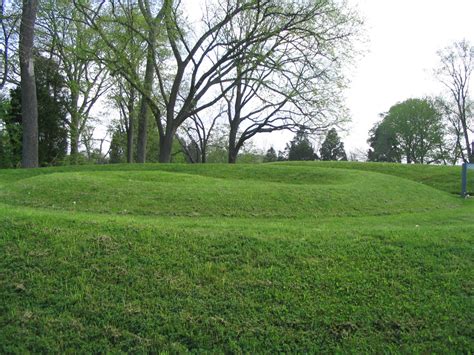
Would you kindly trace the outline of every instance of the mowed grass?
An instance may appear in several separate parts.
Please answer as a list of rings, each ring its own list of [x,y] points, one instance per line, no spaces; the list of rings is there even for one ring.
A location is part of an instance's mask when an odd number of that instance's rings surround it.
[[[0,171],[0,353],[8,352],[282,352],[404,352],[469,353],[474,351],[474,202],[458,198],[459,168],[342,163],[296,163],[253,165],[124,165]]]

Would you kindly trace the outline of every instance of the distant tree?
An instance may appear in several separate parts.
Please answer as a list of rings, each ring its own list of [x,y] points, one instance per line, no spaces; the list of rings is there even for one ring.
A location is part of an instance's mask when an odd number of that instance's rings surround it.
[[[369,161],[378,161],[401,162],[404,158],[407,163],[418,163],[422,164],[436,162],[440,160],[440,147],[443,143],[443,128],[441,115],[431,100],[427,99],[409,99],[391,107],[388,113],[384,115],[383,120],[375,125],[370,133],[370,137],[368,141],[372,148],[369,152]]]
[[[327,135],[321,147],[320,152],[320,156],[321,160],[342,160],[346,161],[347,157],[346,153],[344,149],[344,145],[341,141],[339,137],[335,128],[329,130]]]
[[[351,161],[362,162],[366,162],[368,159],[367,152],[366,150],[359,147],[360,148],[355,148],[351,151],[349,152],[348,156],[348,160]]]
[[[116,140],[117,138],[116,134],[123,132],[126,136],[126,162],[131,164],[134,160],[134,147],[137,111],[137,92],[132,86],[121,77],[115,78],[114,85],[110,91],[109,100],[119,111],[119,121],[116,126],[117,127],[111,129],[112,133],[112,141]],[[115,132],[115,128],[119,130],[121,132]]]
[[[314,148],[309,140],[307,132],[302,128],[297,132],[295,136],[286,147],[286,151],[288,152],[288,160],[292,161],[307,160],[311,161],[318,159],[318,157],[314,150]]]
[[[12,80],[11,72],[15,69],[16,63],[13,63],[12,57],[15,51],[12,44],[16,42],[18,33],[17,28],[17,23],[21,16],[21,12],[17,7],[17,2],[13,3],[2,0],[0,2],[0,90],[4,89],[5,85]]]
[[[264,157],[264,162],[274,162],[278,160],[278,156],[274,148],[272,147],[270,147],[267,151]]]
[[[461,148],[462,160],[467,161],[474,162],[474,158],[469,134],[473,131],[474,108],[472,99],[470,97],[470,84],[471,78],[474,68],[474,46],[465,40],[457,42],[441,51],[438,52],[441,64],[435,73],[440,82],[448,89],[448,98],[445,106],[452,129],[452,132],[456,135],[457,145]]]
[[[462,126],[459,121],[451,103],[443,97],[438,97],[435,101],[437,109],[441,114],[443,118],[444,134],[444,138],[443,143],[440,147],[440,163],[455,165],[458,164],[460,160],[464,160],[465,154],[462,141],[463,141]]]
[[[371,148],[369,150],[367,155],[368,161],[377,162],[393,162],[400,163],[402,159],[400,150],[395,131],[388,121],[382,120],[374,125],[374,126],[369,132],[369,137],[368,142]]]
[[[226,111],[229,127],[229,163],[235,163],[235,159],[242,145],[258,134],[282,130],[296,131],[301,124],[316,130],[342,122],[345,118],[344,106],[341,100],[341,90],[346,86],[342,68],[346,61],[350,61],[351,40],[357,33],[360,22],[352,12],[347,12],[347,5],[334,1],[262,1],[262,10],[242,14],[229,23],[229,28],[225,33],[226,41],[230,44],[244,40],[250,44],[235,59],[235,68],[230,78],[236,83],[223,97],[228,107]],[[257,42],[251,40],[257,24],[265,31],[267,38]],[[272,13],[279,16],[265,16]],[[222,91],[228,88],[223,86]],[[272,32],[276,35],[269,36]]]
[[[193,163],[207,163],[208,148],[212,143],[215,131],[219,128],[217,122],[222,114],[222,107],[215,114],[202,117],[205,115],[196,114],[186,121],[180,128],[182,135],[176,135],[177,138],[183,149],[185,155],[188,162]]]
[[[125,134],[118,129],[112,129],[112,137],[110,147],[110,160],[109,158],[110,163],[123,163],[127,160],[126,157],[126,153],[128,153],[128,149],[127,151],[123,150],[126,145],[126,140],[127,138]],[[129,162],[131,161],[126,161]]]
[[[10,141],[6,124],[7,123],[10,110],[10,100],[2,95],[0,95],[0,168],[9,168],[13,166]]]

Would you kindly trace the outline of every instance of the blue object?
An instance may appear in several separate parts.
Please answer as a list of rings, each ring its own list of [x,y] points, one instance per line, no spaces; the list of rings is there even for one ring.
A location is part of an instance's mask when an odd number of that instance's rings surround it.
[[[463,163],[462,166],[462,186],[461,197],[465,198],[468,194],[467,187],[467,173],[468,169],[474,169],[474,164],[470,163]]]

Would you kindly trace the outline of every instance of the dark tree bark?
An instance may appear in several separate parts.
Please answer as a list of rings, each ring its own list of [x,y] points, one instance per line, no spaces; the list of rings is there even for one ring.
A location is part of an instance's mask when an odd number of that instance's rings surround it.
[[[229,133],[228,154],[228,163],[235,164],[238,156],[239,149],[237,145],[237,138],[238,124],[234,123],[238,121],[235,121],[231,123],[231,127]]]
[[[165,135],[160,137],[160,143],[159,162],[162,163],[169,163],[171,162],[171,158],[172,148],[174,137],[176,133],[175,129],[170,128],[170,129],[167,128]]]
[[[130,95],[128,105],[128,117],[126,130],[127,136],[127,163],[133,163],[133,144],[134,130],[135,112],[134,106],[135,102],[135,93],[134,89],[132,89]]]
[[[148,95],[143,95],[141,102],[139,117],[139,122],[137,142],[137,163],[146,163],[147,141],[148,118],[149,110],[149,98],[153,85],[154,63],[153,48],[148,49],[145,77],[144,88]],[[154,42],[153,35],[154,31],[150,31],[150,40]]]
[[[150,99],[153,87],[155,67],[155,50],[157,38],[157,27],[162,14],[158,14],[154,19],[148,22],[149,28],[147,42],[148,42],[147,55],[143,92],[142,97],[140,111],[138,118],[139,122],[137,142],[137,163],[146,163],[147,143],[148,117],[150,109]],[[147,14],[148,19],[152,18],[150,10],[150,6],[148,1],[144,1],[146,2],[140,3],[141,11]]]
[[[20,41],[19,45],[20,59],[21,85],[21,98],[22,102],[21,106],[23,130],[22,163],[22,168],[33,168],[38,167],[38,110],[35,79],[33,53],[34,30],[38,5],[37,0],[23,0],[22,14],[20,30]]]
[[[69,112],[71,117],[70,118],[69,126],[70,128],[70,154],[72,158],[72,162],[75,163],[77,162],[79,145],[79,140],[80,136],[79,131],[79,121],[80,123],[79,113],[76,108],[77,108],[79,97],[79,93],[72,89],[71,96],[71,103]]]

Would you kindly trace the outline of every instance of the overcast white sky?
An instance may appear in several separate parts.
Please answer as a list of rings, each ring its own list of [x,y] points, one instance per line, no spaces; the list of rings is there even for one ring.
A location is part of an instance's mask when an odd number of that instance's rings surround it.
[[[436,52],[454,42],[465,38],[474,44],[474,0],[348,0],[350,4],[358,9],[365,22],[365,27],[368,43],[360,46],[367,52],[356,64],[355,71],[350,74],[351,86],[347,93],[347,104],[351,113],[352,121],[343,139],[347,150],[367,149],[368,131],[379,118],[379,113],[388,111],[391,106],[408,98],[439,94],[443,90],[433,77],[433,70],[437,64]],[[256,145],[263,148],[273,145],[279,149],[283,149],[291,134],[274,134],[256,138]]]
[[[359,62],[351,78],[352,83],[347,95],[347,103],[352,115],[352,121],[345,145],[350,150],[359,147],[365,147],[368,131],[378,119],[378,114],[387,111],[393,104],[412,97],[422,97],[428,95],[437,95],[443,90],[433,77],[433,69],[437,66],[438,60],[436,52],[454,42],[465,38],[474,44],[474,0],[349,0],[358,8],[366,23],[365,27],[369,41],[367,45],[368,52]]]

